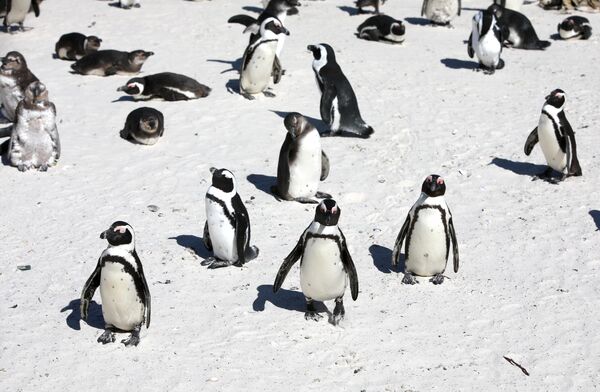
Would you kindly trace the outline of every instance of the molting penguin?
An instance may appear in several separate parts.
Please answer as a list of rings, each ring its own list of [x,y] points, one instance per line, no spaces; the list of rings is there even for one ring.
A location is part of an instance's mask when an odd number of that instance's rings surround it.
[[[142,107],[134,110],[127,116],[124,128],[121,130],[120,135],[123,139],[146,145],[153,145],[157,143],[160,137],[162,137],[164,132],[164,118],[162,113],[154,108],[146,107]]]
[[[320,112],[322,120],[330,127],[330,135],[338,135],[355,136],[363,138],[367,138],[374,133],[373,128],[366,124],[361,116],[355,94],[350,83],[339,66],[336,61],[335,54],[331,46],[327,44],[320,44],[318,45],[310,45],[306,48],[312,52],[314,58],[312,66],[316,79],[317,83],[322,94],[320,104]]]
[[[504,61],[500,58],[502,50],[502,43],[503,41],[501,29],[497,26],[494,14],[488,10],[479,11],[473,18],[472,23],[472,32],[468,40],[468,54],[472,59],[475,54],[479,60],[480,67],[488,74],[493,74],[496,69],[502,69],[504,66]]]
[[[146,60],[155,53],[142,50],[137,50],[130,52],[126,52],[114,50],[101,50],[85,55],[70,66],[74,72],[85,75],[110,76],[118,74],[125,75],[138,74]]]
[[[1,60],[2,64],[0,67],[0,103],[2,104],[1,111],[2,115],[11,122],[15,122],[15,113],[17,106],[24,96],[27,88],[30,84],[38,79],[28,68],[27,64],[23,55],[15,51],[10,51]]]
[[[32,10],[37,18],[40,14],[39,4],[40,4],[42,0],[6,0],[5,4],[6,10],[3,24],[8,32],[12,32],[10,26],[18,23],[20,32],[25,30],[23,23],[28,13]]]
[[[544,172],[537,176],[537,178],[542,178],[555,183],[551,178],[553,169],[562,174],[560,180],[564,180],[567,176],[581,176],[582,172],[577,156],[575,134],[565,115],[564,110],[566,99],[564,91],[557,89],[550,93],[546,98],[539,121],[538,126],[531,132],[526,141],[524,149],[525,154],[529,156],[534,146],[539,142],[547,163],[549,167]]]
[[[306,300],[306,308],[305,319],[318,321],[322,316],[317,313],[313,301],[320,301],[335,300],[335,307],[330,322],[336,326],[346,313],[342,302],[349,278],[352,299],[357,300],[359,288],[358,278],[355,266],[347,246],[346,238],[337,225],[341,212],[334,199],[326,199],[317,206],[314,220],[301,236],[297,244],[291,252],[284,260],[277,274],[273,287],[274,293],[279,290],[292,266],[300,259],[300,284]]]
[[[592,29],[588,19],[584,17],[578,16],[570,16],[563,20],[558,26],[558,32],[561,38],[565,40],[573,40],[577,39],[586,40],[590,38],[592,33]]]
[[[8,156],[10,163],[21,171],[35,169],[46,171],[50,166],[54,166],[60,157],[60,143],[56,123],[56,110],[54,104],[48,100],[48,92],[44,84],[36,80],[28,86],[25,92],[25,96],[18,106],[16,112],[16,121],[13,127],[10,139],[4,143],[0,150],[4,150],[4,146],[8,146]]]
[[[274,64],[276,56],[277,38],[280,34],[290,34],[276,18],[267,18],[262,23],[260,29],[260,38],[249,44],[244,53],[240,75],[240,91],[245,98],[250,99],[254,99],[253,95],[262,93],[266,96],[273,97],[274,95],[268,88],[274,69]],[[277,83],[281,77],[281,68],[274,77],[274,83]]]
[[[402,283],[407,284],[419,283],[414,276],[433,277],[429,280],[436,285],[442,283],[449,255],[450,243],[453,249],[454,272],[458,272],[459,264],[459,254],[457,241],[451,213],[445,201],[444,196],[446,189],[446,185],[443,179],[437,175],[429,175],[422,184],[422,193],[410,210],[396,240],[392,256],[392,266],[399,265],[402,244],[405,239],[405,262],[404,277]]]
[[[503,8],[493,3],[488,9],[493,13],[497,20],[498,25],[503,32],[503,39],[509,43],[511,47],[525,49],[544,49],[552,44],[548,41],[539,40],[539,39],[531,23],[527,17],[519,12]]]
[[[379,6],[385,4],[385,0],[355,0],[355,4],[358,9],[358,13],[363,13],[367,12],[362,9],[365,7],[374,7],[375,13],[378,14],[380,13]]]
[[[148,100],[154,98],[161,98],[167,101],[171,101],[188,100],[202,98],[208,96],[211,90],[210,88],[185,75],[168,72],[164,72],[139,78],[133,78],[128,81],[126,85],[119,87],[116,91],[122,91],[127,94],[132,95],[134,100]]]
[[[310,122],[299,113],[290,113],[285,117],[284,122],[287,132],[286,137],[280,151],[277,173],[277,185],[271,188],[273,194],[286,200],[291,200],[303,203],[318,203],[312,197],[323,198],[331,198],[331,195],[317,191],[319,182],[325,180],[329,173],[329,159],[322,150],[320,136],[318,132]]]
[[[65,60],[78,60],[90,53],[98,51],[101,44],[102,40],[96,36],[86,36],[83,34],[75,32],[71,33],[65,34],[60,37],[55,46],[56,57]]]
[[[125,9],[129,9],[133,7],[135,8],[139,8],[141,7],[140,0],[119,0],[119,4],[121,8]]]
[[[435,25],[439,25],[450,26],[451,21],[455,15],[461,16],[461,0],[424,0],[422,5],[421,16],[425,16],[428,19]]]
[[[83,320],[87,320],[89,304],[99,286],[102,300],[102,312],[105,324],[105,332],[96,340],[103,344],[115,342],[115,331],[131,332],[130,338],[120,341],[126,346],[137,346],[140,341],[140,331],[143,324],[148,328],[150,324],[151,314],[151,297],[141,262],[135,249],[135,235],[133,229],[128,223],[121,221],[116,221],[107,230],[100,234],[100,238],[106,239],[109,245],[102,253],[94,270],[86,282],[82,291],[80,313]]]
[[[240,267],[259,256],[259,249],[255,246],[251,246],[251,232],[249,216],[245,206],[237,191],[235,177],[231,172],[225,169],[211,168],[212,178],[212,184],[207,191],[205,200],[206,212],[206,222],[204,228],[203,240],[207,249],[213,252],[214,256],[204,260],[201,264],[213,269],[233,265]]]
[[[381,41],[394,44],[403,42],[405,38],[405,27],[402,21],[398,20],[386,15],[376,15],[370,17],[357,27],[358,32],[357,36],[363,39],[373,41]]]

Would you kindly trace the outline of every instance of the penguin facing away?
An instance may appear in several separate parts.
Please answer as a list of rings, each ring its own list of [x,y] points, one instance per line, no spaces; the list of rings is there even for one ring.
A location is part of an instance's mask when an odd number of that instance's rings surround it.
[[[300,283],[302,291],[306,299],[306,306],[305,319],[317,321],[322,317],[317,312],[313,301],[320,301],[335,300],[335,307],[330,322],[336,326],[343,318],[345,314],[343,300],[348,280],[349,280],[352,299],[357,300],[359,289],[358,277],[355,266],[348,249],[346,239],[338,224],[341,211],[334,199],[325,199],[316,208],[315,217],[313,221],[301,236],[297,244],[291,252],[284,260],[277,274],[272,288],[275,293],[279,290],[292,266],[300,259]]]
[[[24,57],[20,52],[12,51],[6,54],[1,60],[2,64],[0,67],[0,102],[1,106],[0,110],[2,115],[7,119],[12,122],[16,121],[16,109],[18,105],[24,97],[27,87],[33,82],[38,81],[38,79],[29,69],[26,61]]]
[[[82,320],[87,320],[89,305],[98,286],[102,300],[102,311],[105,324],[105,332],[96,340],[103,344],[115,342],[115,332],[131,332],[130,337],[121,341],[125,346],[137,346],[140,341],[140,333],[143,323],[148,328],[150,324],[151,314],[151,297],[141,262],[135,249],[135,234],[132,227],[128,223],[121,221],[116,221],[107,230],[100,234],[100,238],[108,241],[108,247],[102,252],[95,269],[84,285],[81,297],[81,307],[80,312]]]
[[[503,39],[501,29],[497,26],[494,14],[488,10],[478,11],[473,18],[472,23],[472,32],[468,40],[468,54],[472,59],[475,54],[479,61],[480,67],[486,74],[493,74],[496,69],[502,69],[504,66],[504,61],[500,58],[502,50]]]
[[[422,5],[421,16],[425,16],[427,19],[431,20],[432,24],[451,27],[450,23],[455,15],[461,16],[461,0],[424,0]]]
[[[575,133],[567,119],[564,110],[566,99],[566,95],[562,89],[555,89],[546,98],[537,127],[531,132],[526,141],[524,148],[525,153],[528,157],[538,141],[549,167],[533,179],[541,178],[552,183],[557,183],[557,181],[552,179],[553,169],[561,174],[559,182],[571,176],[582,176],[582,170],[578,161],[575,137]]]
[[[443,283],[445,271],[449,255],[450,244],[452,244],[454,273],[458,272],[459,264],[459,250],[451,213],[444,199],[446,188],[445,182],[440,176],[432,174],[426,178],[422,185],[422,193],[410,210],[396,240],[392,256],[392,266],[399,265],[402,245],[405,242],[405,264],[403,284],[413,284],[419,283],[414,276],[433,277],[429,280],[436,285]]]
[[[212,184],[207,191],[205,199],[206,213],[206,222],[204,228],[203,240],[206,248],[215,255],[206,259],[200,264],[211,269],[233,265],[240,267],[259,256],[259,249],[255,246],[251,246],[251,230],[249,216],[246,208],[236,189],[236,182],[233,173],[226,169],[211,168],[212,178]]]

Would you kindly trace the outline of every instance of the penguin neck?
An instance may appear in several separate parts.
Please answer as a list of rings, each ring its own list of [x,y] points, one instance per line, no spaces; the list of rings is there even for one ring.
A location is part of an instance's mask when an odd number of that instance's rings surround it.
[[[135,244],[133,240],[131,243],[118,245],[114,245],[108,244],[107,251],[110,253],[116,253],[123,252],[132,253],[135,249]]]
[[[419,204],[434,205],[441,205],[445,204],[445,200],[443,195],[441,196],[429,196],[423,192],[422,192],[419,199]]]
[[[557,108],[552,105],[548,104],[545,104],[543,107],[542,111],[548,114],[550,116],[555,117],[559,116],[557,115],[564,110],[564,105],[560,106],[562,107]]]
[[[329,235],[336,235],[338,230],[336,225],[330,226],[326,226],[316,221],[313,221],[309,227],[308,231],[314,234]]]

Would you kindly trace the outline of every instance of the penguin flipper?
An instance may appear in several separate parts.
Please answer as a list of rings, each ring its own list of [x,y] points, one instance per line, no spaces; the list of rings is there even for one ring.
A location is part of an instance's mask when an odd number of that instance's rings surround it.
[[[210,237],[208,226],[208,222],[206,220],[203,233],[203,242],[205,246],[208,251],[212,251],[213,249]]]
[[[32,6],[34,13],[36,17],[39,17],[40,13],[40,11],[39,4],[37,0],[33,0],[32,2]]]
[[[250,241],[250,225],[248,213],[238,193],[232,198],[232,205],[235,212],[235,227],[236,247],[238,255],[238,260],[237,265],[241,266],[246,263],[246,249],[249,245]]]
[[[1,129],[0,132],[0,138],[10,137],[12,135],[13,125],[10,125],[6,127]]]
[[[392,255],[391,266],[395,266],[398,264],[401,251],[402,244],[408,232],[408,229],[410,225],[410,214],[408,214],[399,233],[395,243],[394,248]]]
[[[474,54],[474,51],[472,45],[472,37],[473,33],[471,33],[468,39],[468,45],[467,50],[468,48],[468,54],[470,58],[473,58]]]
[[[529,156],[531,152],[534,147],[538,142],[538,128],[536,127],[530,134],[527,138],[524,148],[525,155]]]
[[[323,150],[322,153],[322,158],[321,173],[320,180],[323,181],[328,177],[330,168],[329,161],[329,159]]]
[[[567,147],[567,151],[569,158],[568,163],[569,165],[567,175],[574,176],[582,176],[582,170],[579,163],[577,155],[576,146],[575,136],[574,132],[563,111],[561,111],[558,115],[561,124],[561,128],[562,134],[567,136],[568,140]]]
[[[423,0],[422,8],[421,12],[421,16],[424,16],[427,6],[428,2],[428,0]]]
[[[188,100],[189,98],[185,95],[174,90],[164,87],[162,87],[159,91],[159,95],[164,99],[167,101],[175,101]]]
[[[140,278],[143,288],[143,296],[142,300],[145,306],[146,314],[145,320],[146,328],[148,328],[150,324],[151,318],[151,298],[148,285],[145,276],[141,262],[135,248],[132,253],[137,265],[138,270],[138,274]]]
[[[357,300],[359,289],[358,277],[355,265],[350,254],[348,250],[347,245],[346,239],[340,228],[339,230],[343,241],[341,245],[342,250],[341,259],[344,266],[350,282],[351,295],[353,300]]]
[[[337,95],[337,90],[333,84],[330,84],[323,86],[321,99],[320,106],[320,112],[322,119],[327,125],[331,125],[333,123],[332,110],[333,101]]]
[[[458,10],[457,15],[459,16],[461,15],[461,11],[462,7],[461,0],[458,0]]]
[[[277,292],[280,288],[292,266],[299,260],[302,255],[304,246],[304,234],[303,234],[294,248],[288,256],[284,260],[277,273],[276,278],[273,285],[273,292]]]
[[[455,230],[452,218],[450,218],[449,221],[449,233],[451,237],[453,252],[453,264],[454,272],[457,273],[459,268],[459,253]]]
[[[273,83],[277,85],[280,81],[283,74],[283,69],[281,65],[281,63],[278,56],[276,55],[274,59],[272,71]]]
[[[87,320],[88,314],[89,304],[97,288],[100,284],[101,276],[101,263],[99,259],[96,267],[86,282],[82,291],[80,302],[80,316],[82,320]]]
[[[247,27],[253,24],[257,24],[257,19],[252,17],[248,15],[238,14],[240,15],[235,15],[231,17],[228,19],[228,23],[236,23],[241,24]]]

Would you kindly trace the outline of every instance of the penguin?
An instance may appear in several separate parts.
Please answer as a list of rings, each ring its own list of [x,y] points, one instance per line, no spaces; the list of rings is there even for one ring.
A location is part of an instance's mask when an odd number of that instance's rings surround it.
[[[370,17],[357,27],[357,32],[358,30],[357,36],[363,39],[373,41],[380,41],[393,44],[398,44],[404,42],[405,36],[405,27],[402,21],[398,20],[386,15],[376,15]]]
[[[558,32],[561,38],[565,40],[570,40],[577,39],[586,40],[590,38],[592,33],[592,28],[588,19],[584,17],[578,16],[569,16],[561,22],[558,26]]]
[[[523,0],[494,0],[493,2],[498,5],[504,8],[513,10],[514,11],[520,11],[520,9],[523,4]]]
[[[488,10],[483,10],[475,14],[472,20],[472,32],[468,40],[468,54],[471,59],[476,55],[479,60],[480,67],[486,74],[493,74],[496,69],[502,69],[504,66],[504,61],[500,58],[502,50],[503,39],[501,30],[498,26],[494,14]]]
[[[516,48],[538,50],[543,50],[552,44],[548,41],[540,40],[539,39],[531,23],[527,17],[519,12],[503,8],[495,4],[493,4],[487,8],[496,16],[497,23],[503,32],[503,39],[508,42],[510,47]]]
[[[107,230],[100,234],[100,238],[107,240],[108,246],[102,253],[94,270],[86,282],[81,295],[80,315],[83,320],[87,320],[89,305],[97,288],[99,287],[102,301],[102,312],[105,324],[105,332],[96,340],[100,343],[105,344],[115,342],[115,332],[131,332],[129,337],[120,341],[126,346],[137,346],[140,341],[140,333],[143,323],[148,329],[151,319],[151,297],[141,262],[135,247],[135,234],[133,228],[128,223],[121,221],[116,221]]]
[[[127,52],[114,50],[100,50],[86,55],[71,65],[72,70],[76,73],[84,75],[109,76],[116,75],[127,75],[138,74],[146,60],[155,53],[142,50],[136,50],[131,52]]]
[[[566,99],[566,95],[564,91],[560,89],[554,89],[546,98],[537,127],[533,130],[527,138],[524,148],[525,153],[528,157],[538,141],[549,167],[543,172],[533,179],[539,178],[547,180],[553,183],[557,183],[552,178],[552,171],[555,170],[561,174],[560,182],[570,176],[582,176],[582,170],[578,160],[576,147],[575,134],[571,126],[566,117],[564,110]]]
[[[140,0],[119,0],[119,4],[121,8],[125,9],[129,9],[133,7],[135,8],[139,8],[141,7]]]
[[[362,9],[365,7],[374,7],[375,13],[376,14],[380,14],[380,10],[379,9],[380,5],[381,5],[385,4],[386,0],[355,0],[355,4],[358,9],[358,13],[365,13],[367,12]]]
[[[301,236],[297,244],[291,252],[284,260],[278,271],[273,287],[275,293],[279,290],[292,266],[300,259],[300,285],[306,300],[306,306],[305,319],[317,321],[322,317],[317,312],[313,301],[320,301],[335,300],[335,307],[330,322],[336,326],[343,318],[345,314],[343,301],[348,279],[352,298],[356,302],[359,290],[359,285],[357,271],[347,246],[346,238],[338,225],[341,210],[334,199],[325,199],[316,207],[315,218]]]
[[[102,40],[96,36],[85,36],[84,34],[73,32],[61,36],[55,45],[55,49],[56,57],[65,60],[79,60],[84,56],[93,52],[97,52],[101,44]]]
[[[317,45],[310,45],[306,48],[312,52],[314,58],[312,66],[319,88],[322,94],[320,104],[320,112],[322,120],[330,127],[330,132],[326,135],[343,135],[367,138],[374,133],[373,128],[366,124],[361,117],[356,97],[350,83],[337,63],[333,49],[330,45],[322,43]]]
[[[445,181],[438,175],[432,174],[426,178],[422,185],[420,196],[410,210],[396,240],[392,256],[392,267],[399,264],[402,245],[405,241],[405,268],[402,283],[411,285],[419,283],[414,276],[433,277],[429,280],[436,285],[443,283],[445,271],[449,255],[450,244],[452,244],[454,273],[458,272],[459,266],[459,253],[457,240],[451,212],[446,203],[444,197],[446,189]]]
[[[214,256],[206,259],[200,264],[211,269],[234,265],[240,267],[259,256],[259,249],[255,246],[251,246],[251,230],[249,216],[245,206],[236,189],[236,181],[233,173],[226,169],[211,168],[212,178],[212,184],[207,191],[205,199],[206,215],[203,238],[204,245],[208,250],[213,252]]]
[[[242,67],[240,74],[240,90],[243,96],[248,99],[255,99],[254,95],[261,93],[269,97],[276,96],[268,89],[274,67],[273,67],[276,55],[276,50],[278,39],[278,35],[283,34],[289,35],[289,31],[284,27],[278,19],[274,18],[267,18],[262,22],[260,30],[260,38],[248,45],[243,56]],[[282,75],[278,74],[273,78],[277,83]]]
[[[164,132],[164,118],[162,113],[154,108],[146,107],[141,107],[130,112],[126,119],[124,127],[120,132],[120,136],[124,139],[146,145],[153,145],[157,143],[160,137],[162,137]]]
[[[432,25],[441,25],[451,27],[450,23],[455,15],[461,16],[461,0],[424,0],[422,5],[421,16],[424,16],[431,21]]]
[[[161,98],[167,101],[171,101],[188,100],[202,98],[208,96],[211,91],[210,88],[187,76],[169,72],[165,72],[142,77],[130,79],[127,84],[118,88],[117,91],[122,91],[127,94],[132,95],[134,100],[148,100],[154,98]]]
[[[30,84],[39,79],[29,70],[25,59],[21,53],[14,51],[10,51],[1,60],[2,64],[0,67],[0,102],[2,105],[1,112],[4,117],[11,122],[15,122],[15,113],[17,106],[24,96],[27,88]]]
[[[40,4],[42,0],[6,0],[6,11],[3,24],[8,32],[12,32],[10,27],[15,24],[19,24],[18,30],[25,31],[23,23],[28,13],[32,10],[37,18],[40,14],[39,4]]]
[[[8,161],[20,171],[35,169],[46,171],[50,166],[54,166],[60,157],[60,142],[56,124],[56,110],[54,104],[48,100],[48,92],[44,84],[36,80],[27,87],[24,98],[17,107],[16,114],[16,121],[13,127],[10,139],[4,142],[0,150],[4,151],[4,147],[8,146]]]
[[[290,8],[286,11],[286,15],[295,15],[299,13],[298,6],[299,8],[300,4],[299,2],[298,5]],[[271,0],[261,0],[261,2],[263,6],[263,8],[266,8]]]
[[[280,151],[277,172],[277,184],[271,188],[272,193],[277,197],[287,200],[303,203],[318,203],[312,197],[323,198],[332,198],[329,194],[317,191],[319,183],[327,178],[329,173],[329,159],[321,147],[321,142],[319,133],[309,121],[299,113],[288,113],[284,120],[284,124],[287,130],[286,137]]]

